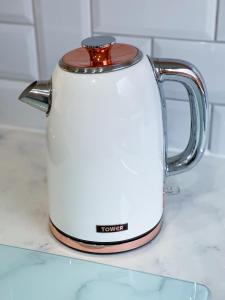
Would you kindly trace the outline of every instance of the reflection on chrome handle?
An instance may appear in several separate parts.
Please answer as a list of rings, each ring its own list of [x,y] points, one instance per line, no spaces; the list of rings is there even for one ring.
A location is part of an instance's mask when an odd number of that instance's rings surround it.
[[[162,90],[161,83],[165,81],[175,81],[181,83],[185,87],[188,92],[191,116],[191,122],[190,137],[186,148],[179,154],[168,158],[166,153],[166,174],[171,175],[179,173],[187,170],[194,166],[200,159],[204,153],[206,141],[207,123],[207,95],[206,90],[202,76],[200,74],[194,66],[184,61],[168,59],[152,59],[151,61],[155,69],[156,78],[159,84],[160,90]]]

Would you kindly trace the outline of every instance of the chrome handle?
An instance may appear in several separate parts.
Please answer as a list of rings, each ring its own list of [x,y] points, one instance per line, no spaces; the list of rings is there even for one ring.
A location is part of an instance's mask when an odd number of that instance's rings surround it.
[[[186,89],[188,93],[189,99],[191,119],[190,137],[186,148],[179,154],[168,158],[165,152],[166,160],[166,174],[171,175],[186,171],[193,167],[200,159],[204,152],[206,143],[207,121],[207,115],[208,111],[207,106],[207,93],[203,78],[197,69],[191,64],[185,61],[168,59],[152,59],[151,61],[154,67],[156,78],[159,84],[160,91],[162,92],[162,82],[167,81],[175,81],[181,83]],[[166,107],[164,99],[163,107]]]

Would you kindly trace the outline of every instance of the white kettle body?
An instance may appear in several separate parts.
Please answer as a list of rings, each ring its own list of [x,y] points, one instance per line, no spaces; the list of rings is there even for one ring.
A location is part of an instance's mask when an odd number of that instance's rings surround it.
[[[136,49],[134,57],[127,62],[123,56],[129,52],[127,47],[120,57],[117,50],[113,57],[113,38],[101,37],[85,39],[82,45],[90,63],[88,67],[71,60],[71,52],[64,57],[54,71],[51,81],[33,83],[19,96],[21,100],[47,112],[47,137],[48,151],[47,158],[50,228],[55,237],[65,244],[78,250],[97,253],[114,253],[133,249],[145,244],[154,238],[160,230],[163,214],[164,192],[164,181],[166,175],[186,170],[197,162],[204,151],[207,113],[206,93],[203,81],[199,73],[191,65],[184,62],[171,60],[151,60],[132,45],[130,50]],[[176,80],[185,85],[190,97],[191,116],[192,122],[190,139],[187,147],[181,154],[167,160],[166,155],[166,127],[165,123],[166,111],[160,85],[165,80]],[[112,64],[118,58],[121,62]]]

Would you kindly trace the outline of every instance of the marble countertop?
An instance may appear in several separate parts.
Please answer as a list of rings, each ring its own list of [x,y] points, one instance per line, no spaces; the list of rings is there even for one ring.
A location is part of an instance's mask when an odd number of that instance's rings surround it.
[[[224,299],[225,293],[225,168],[225,159],[207,156],[192,170],[186,173],[168,178],[168,186],[180,186],[180,194],[167,197],[163,226],[161,232],[153,242],[139,249],[126,253],[101,256],[83,253],[70,249],[56,241],[49,232],[48,223],[48,212],[45,157],[46,152],[45,137],[43,133],[5,128],[1,127],[0,133],[0,244],[5,244],[43,251],[128,268],[202,283],[207,285],[212,291],[213,299],[220,300]]]

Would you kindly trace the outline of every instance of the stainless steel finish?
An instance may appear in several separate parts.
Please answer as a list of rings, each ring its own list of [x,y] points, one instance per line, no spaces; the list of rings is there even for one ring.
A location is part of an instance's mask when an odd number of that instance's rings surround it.
[[[179,154],[172,157],[166,157],[166,175],[171,175],[186,171],[194,166],[199,161],[203,154],[205,149],[207,132],[207,113],[208,115],[207,94],[203,78],[197,69],[191,64],[185,61],[168,59],[152,59],[151,61],[154,67],[156,78],[159,84],[160,92],[163,93],[162,84],[165,81],[175,81],[181,83],[187,90],[189,96],[189,100],[191,117],[191,122],[190,137],[186,148]],[[164,132],[166,141],[167,139],[166,128]],[[166,108],[165,100],[163,100],[164,106]],[[163,108],[164,114],[165,117],[165,111]]]
[[[116,39],[114,37],[110,36],[94,36],[96,37],[91,37],[84,39],[81,43],[82,47],[89,48],[103,48],[108,47],[115,43]]]
[[[51,80],[46,80],[48,81],[35,81],[32,83],[20,94],[19,99],[21,101],[28,104],[33,107],[38,109],[48,114],[50,110],[51,104]]]
[[[138,51],[136,56],[130,63],[128,60],[128,62],[112,66],[96,67],[76,67],[65,64],[62,58],[59,62],[59,66],[65,71],[74,73],[87,74],[107,73],[108,72],[117,71],[134,65],[140,61],[143,57],[143,53],[138,49]]]

